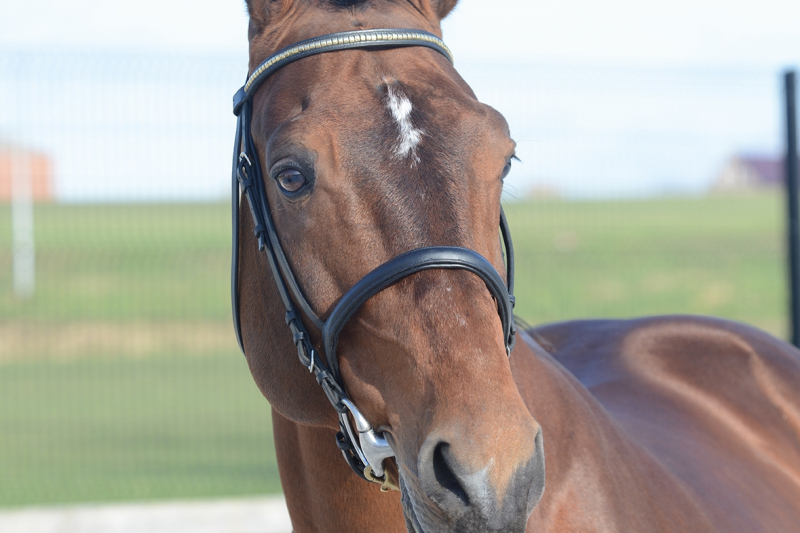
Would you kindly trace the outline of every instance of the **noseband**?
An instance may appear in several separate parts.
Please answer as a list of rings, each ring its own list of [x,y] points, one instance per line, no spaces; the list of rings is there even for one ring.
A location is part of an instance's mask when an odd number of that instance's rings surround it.
[[[417,30],[395,29],[379,29],[337,33],[303,41],[283,49],[271,56],[257,67],[234,97],[234,113],[238,118],[234,150],[232,192],[233,243],[231,284],[233,319],[238,343],[243,352],[239,310],[238,273],[239,244],[238,239],[240,190],[247,199],[254,224],[259,250],[265,252],[281,298],[286,309],[285,321],[293,336],[300,362],[313,374],[339,416],[341,430],[336,434],[336,442],[351,468],[363,479],[387,486],[388,478],[384,473],[383,460],[395,455],[382,434],[376,432],[348,397],[341,377],[336,350],[340,333],[348,321],[368,299],[404,278],[418,272],[431,269],[461,269],[474,273],[482,279],[496,302],[501,321],[507,354],[514,348],[516,331],[513,318],[514,299],[513,294],[514,262],[512,242],[506,220],[501,208],[500,227],[506,253],[507,285],[495,269],[484,257],[469,249],[445,246],[418,248],[400,255],[372,270],[342,296],[327,319],[323,320],[315,313],[299,286],[280,243],[269,207],[259,157],[250,131],[253,108],[253,96],[261,84],[273,73],[287,64],[310,55],[356,48],[387,48],[413,46],[428,47],[442,54],[452,63],[451,52],[436,35]],[[323,361],[316,352],[295,303],[311,324],[322,333]],[[358,435],[351,426],[348,414],[352,414]]]

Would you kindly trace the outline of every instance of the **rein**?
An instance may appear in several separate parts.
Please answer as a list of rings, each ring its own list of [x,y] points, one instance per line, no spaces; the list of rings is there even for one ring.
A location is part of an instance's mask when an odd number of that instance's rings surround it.
[[[265,252],[280,296],[286,310],[285,321],[292,335],[301,364],[312,373],[339,416],[340,430],[336,435],[336,443],[350,467],[363,479],[383,485],[381,489],[394,488],[383,467],[383,459],[396,456],[381,432],[376,432],[346,394],[340,373],[336,350],[340,333],[348,321],[368,299],[404,278],[418,272],[431,269],[462,269],[476,274],[483,280],[496,302],[502,325],[507,356],[514,347],[516,331],[513,315],[514,258],[510,232],[502,209],[499,223],[506,253],[507,285],[488,260],[467,248],[443,246],[418,248],[400,255],[372,270],[342,296],[327,319],[323,320],[314,311],[299,286],[281,245],[269,207],[260,161],[250,130],[253,108],[253,97],[260,86],[271,74],[287,64],[311,55],[357,48],[388,48],[412,46],[428,47],[442,54],[452,63],[452,53],[438,36],[423,31],[403,29],[377,29],[336,33],[302,41],[276,52],[257,67],[234,97],[234,114],[238,117],[233,160],[232,191],[232,266],[231,287],[233,320],[239,347],[244,352],[240,323],[238,275],[240,193],[246,197],[254,223],[259,250]],[[322,335],[323,360],[315,349],[297,307]],[[354,432],[348,415],[352,415],[356,427]]]

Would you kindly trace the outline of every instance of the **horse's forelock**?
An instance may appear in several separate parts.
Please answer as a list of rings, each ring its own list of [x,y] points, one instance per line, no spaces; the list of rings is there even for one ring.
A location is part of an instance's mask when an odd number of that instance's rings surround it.
[[[350,7],[366,3],[369,0],[327,0],[332,4],[336,6],[343,7]]]
[[[441,19],[448,15],[457,4],[458,0],[429,0],[434,13]],[[351,7],[367,3],[371,0],[320,0],[324,3],[339,7]],[[258,0],[245,0],[249,14],[251,18],[258,14],[254,8],[256,4],[262,3]],[[266,0],[270,2],[275,0]]]

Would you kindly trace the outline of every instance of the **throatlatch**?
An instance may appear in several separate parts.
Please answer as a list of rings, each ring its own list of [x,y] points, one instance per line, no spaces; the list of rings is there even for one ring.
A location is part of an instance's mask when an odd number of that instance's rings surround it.
[[[259,65],[234,97],[234,113],[238,118],[233,157],[232,198],[232,271],[231,286],[233,321],[240,349],[244,352],[240,325],[238,284],[239,220],[240,192],[246,198],[253,218],[259,250],[265,252],[280,296],[286,310],[285,320],[294,340],[299,360],[314,376],[339,416],[340,430],[336,436],[336,443],[350,466],[361,478],[382,485],[382,491],[393,487],[383,468],[383,460],[395,455],[383,435],[375,431],[346,394],[340,373],[336,351],[339,336],[346,323],[368,299],[409,275],[428,269],[462,269],[476,274],[483,280],[496,302],[502,325],[507,354],[514,348],[516,331],[513,316],[514,299],[513,294],[514,266],[513,245],[505,217],[501,209],[500,228],[506,252],[507,284],[487,260],[474,251],[459,247],[428,247],[411,250],[379,266],[365,276],[341,297],[325,322],[315,313],[298,284],[281,245],[268,204],[260,161],[250,130],[253,109],[253,95],[268,76],[287,64],[310,55],[356,48],[387,48],[411,46],[428,47],[442,54],[452,63],[451,52],[438,36],[419,30],[396,29],[377,29],[336,33],[303,41],[282,49]],[[324,360],[320,359],[298,311],[296,305],[320,333]],[[355,431],[350,422],[351,414],[356,426]]]

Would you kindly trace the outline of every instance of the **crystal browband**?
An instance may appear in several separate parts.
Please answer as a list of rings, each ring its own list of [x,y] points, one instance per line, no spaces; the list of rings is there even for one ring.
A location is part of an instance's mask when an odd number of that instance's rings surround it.
[[[443,41],[435,35],[421,30],[397,29],[380,29],[378,30],[362,30],[329,34],[297,43],[275,53],[259,65],[248,78],[245,84],[234,97],[234,111],[237,115],[243,102],[250,99],[260,84],[274,72],[289,63],[308,56],[326,52],[354,48],[352,49],[412,46],[423,46],[433,49],[445,56],[451,64],[453,60],[451,51]]]

